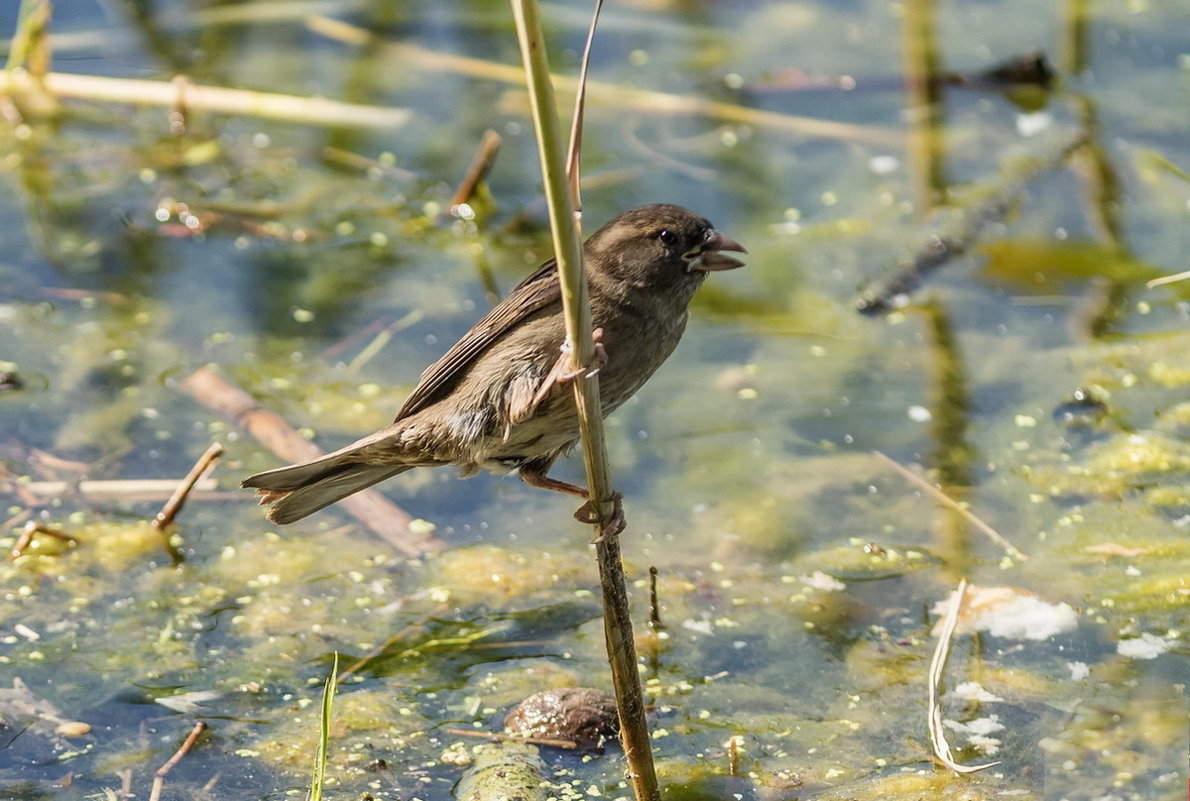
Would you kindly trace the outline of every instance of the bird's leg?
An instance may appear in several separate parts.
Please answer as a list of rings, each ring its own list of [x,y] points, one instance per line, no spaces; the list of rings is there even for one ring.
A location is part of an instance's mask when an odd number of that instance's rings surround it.
[[[584,498],[587,502],[574,513],[575,520],[590,524],[601,524],[600,534],[594,542],[599,543],[622,532],[626,526],[621,493],[614,491],[610,499],[613,505],[612,513],[606,521],[600,517],[599,510],[591,500],[587,489],[574,484],[549,477],[546,473],[549,464],[544,466],[531,462],[520,468],[518,472],[521,479],[531,486],[569,494]]]
[[[519,468],[518,475],[523,481],[531,486],[572,495],[586,499],[590,499],[588,490],[580,486],[549,477],[546,473],[547,465],[543,467],[532,461]]]
[[[572,381],[582,376],[590,377],[596,375],[608,362],[608,355],[602,343],[603,330],[601,327],[593,329],[592,336],[594,343],[594,358],[591,364],[574,369],[569,368],[570,356],[573,346],[567,339],[561,346],[562,353],[543,381],[528,407],[530,414],[537,408],[554,386]]]

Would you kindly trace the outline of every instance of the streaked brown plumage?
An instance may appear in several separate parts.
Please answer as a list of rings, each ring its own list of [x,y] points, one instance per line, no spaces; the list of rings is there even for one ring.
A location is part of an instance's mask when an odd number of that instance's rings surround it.
[[[319,459],[252,475],[242,485],[257,489],[270,520],[282,524],[296,521],[351,494],[414,467],[455,464],[466,477],[482,468],[502,473],[514,470],[529,484],[586,496],[584,489],[545,476],[553,462],[577,443],[579,432],[573,396],[563,385],[561,350],[565,337],[559,279],[552,259],[524,280],[423,374],[389,426]],[[633,395],[674,350],[686,326],[688,304],[709,271],[731,269],[742,264],[722,251],[745,252],[743,247],[719,233],[706,219],[677,205],[651,204],[622,213],[602,227],[583,244],[591,313],[606,360],[599,369],[602,410],[604,417]]]

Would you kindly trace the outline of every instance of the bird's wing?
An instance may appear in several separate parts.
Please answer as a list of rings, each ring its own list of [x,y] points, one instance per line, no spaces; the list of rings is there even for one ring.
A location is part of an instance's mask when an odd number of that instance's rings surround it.
[[[415,388],[405,400],[396,416],[397,421],[422,409],[440,398],[453,387],[469,365],[484,351],[519,322],[546,306],[560,301],[561,293],[555,260],[550,259],[520,283],[499,303],[494,307],[439,359],[425,370]]]

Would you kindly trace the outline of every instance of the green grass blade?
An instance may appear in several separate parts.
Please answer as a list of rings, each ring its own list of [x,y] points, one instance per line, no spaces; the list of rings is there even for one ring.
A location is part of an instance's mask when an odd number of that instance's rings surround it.
[[[329,747],[330,726],[333,704],[333,700],[337,686],[336,680],[338,671],[338,653],[335,652],[332,664],[332,669],[324,685],[324,689],[321,708],[319,742],[312,774],[310,790],[308,796],[309,801],[321,801],[326,769],[327,755]]]

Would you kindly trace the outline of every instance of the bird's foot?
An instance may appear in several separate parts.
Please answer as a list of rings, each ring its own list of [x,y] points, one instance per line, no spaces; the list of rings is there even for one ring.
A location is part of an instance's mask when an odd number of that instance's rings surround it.
[[[590,364],[568,371],[561,371],[555,379],[559,383],[569,382],[581,377],[594,377],[608,362],[608,354],[602,342],[603,331],[602,327],[597,327],[592,332],[592,338],[594,345],[594,355]],[[563,355],[559,364],[565,363],[573,349],[573,345],[567,339],[561,347]]]
[[[594,357],[591,364],[570,370],[568,367],[573,346],[566,340],[561,347],[562,352],[536,393],[520,414],[520,419],[526,419],[533,414],[555,386],[570,382],[582,376],[590,377],[596,375],[608,362],[608,355],[601,341],[603,328],[595,328],[592,333],[594,344]]]
[[[610,516],[606,520],[601,516],[597,505],[591,499],[576,511],[574,516],[579,522],[601,525],[600,532],[593,543],[598,544],[603,542],[607,539],[618,535],[626,528],[626,520],[623,509],[623,497],[621,493],[613,491],[610,500],[613,508]]]

